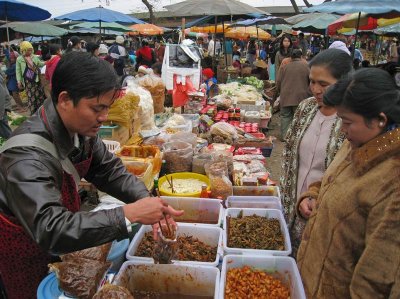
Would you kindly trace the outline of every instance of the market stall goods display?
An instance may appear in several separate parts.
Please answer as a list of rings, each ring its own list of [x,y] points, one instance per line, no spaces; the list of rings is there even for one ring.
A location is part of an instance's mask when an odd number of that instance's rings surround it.
[[[242,298],[255,299],[290,299],[290,294],[289,289],[284,285],[280,279],[273,277],[279,275],[278,273],[271,274],[261,270],[253,269],[247,266],[239,268],[235,268],[228,270],[226,278],[225,293],[225,299],[238,299]]]
[[[237,218],[230,217],[226,217],[228,233],[228,246],[236,248],[246,248],[264,250],[285,250],[285,241],[281,229],[280,223],[278,219],[270,219],[256,215],[248,216],[243,216],[241,211]]]
[[[190,261],[209,262],[213,262],[215,259],[217,248],[212,246],[208,245],[194,237],[183,234],[177,237],[177,243],[178,247],[176,251],[176,255],[173,259],[181,261]],[[146,257],[154,257],[154,252],[157,244],[154,240],[151,232],[147,232],[141,242],[136,252],[135,256]]]

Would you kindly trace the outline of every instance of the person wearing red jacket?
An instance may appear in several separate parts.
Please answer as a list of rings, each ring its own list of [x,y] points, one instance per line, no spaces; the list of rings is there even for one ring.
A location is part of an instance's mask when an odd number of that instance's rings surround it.
[[[144,65],[148,67],[149,68],[156,62],[156,58],[154,50],[149,47],[149,43],[146,39],[142,39],[142,47],[136,51],[136,59],[137,63],[136,66],[136,70],[138,70],[139,66]]]
[[[51,57],[46,63],[45,79],[50,83],[50,88],[51,90],[52,77],[56,67],[58,63],[61,58],[62,52],[61,46],[56,44],[51,44],[49,47]]]

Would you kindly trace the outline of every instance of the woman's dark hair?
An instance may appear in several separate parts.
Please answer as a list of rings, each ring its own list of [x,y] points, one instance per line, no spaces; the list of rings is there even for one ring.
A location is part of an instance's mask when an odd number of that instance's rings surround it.
[[[73,48],[78,44],[80,43],[81,39],[77,36],[71,36],[69,40],[68,40],[66,52],[68,52],[72,51],[72,47]]]
[[[291,35],[285,34],[281,37],[279,48],[280,54],[286,56],[286,57],[290,57],[291,53],[291,50],[293,46],[293,43],[290,36]],[[288,53],[284,52],[284,49],[283,42],[286,37],[290,42],[290,44],[288,48]]]
[[[329,71],[332,76],[338,80],[345,75],[349,73],[352,69],[352,57],[342,50],[336,49],[328,49],[319,53],[310,61],[309,66],[311,68],[314,66],[319,66],[326,67]]]
[[[141,43],[142,45],[142,47],[150,45],[149,44],[149,43],[147,39],[143,39]]]
[[[324,96],[324,104],[331,106],[340,106],[345,107],[353,112],[362,116],[367,122],[373,119],[379,119],[379,115],[382,111],[388,118],[388,124],[400,124],[400,93],[393,79],[387,71],[374,68],[365,68],[357,71],[338,81],[328,89]]]
[[[49,46],[49,50],[51,55],[58,55],[56,54],[60,51],[58,50],[61,50],[61,46],[57,44],[50,44]]]
[[[63,56],[57,65],[52,78],[52,99],[53,103],[57,104],[60,93],[66,91],[72,99],[75,107],[83,97],[97,97],[109,91],[114,90],[119,88],[117,76],[111,64],[86,52],[70,52]]]
[[[86,48],[87,52],[92,53],[90,54],[94,55],[94,53],[98,48],[99,50],[99,44],[98,44],[94,42],[89,42],[86,44]]]

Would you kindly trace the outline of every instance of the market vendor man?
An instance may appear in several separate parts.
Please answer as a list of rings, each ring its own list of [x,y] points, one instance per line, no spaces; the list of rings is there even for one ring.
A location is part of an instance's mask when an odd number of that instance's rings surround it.
[[[102,123],[107,120],[108,112],[118,93],[118,79],[110,64],[87,53],[71,52],[63,57],[57,65],[52,80],[52,99],[46,100],[43,106],[17,129],[0,151],[0,275],[9,299],[23,299],[36,298],[37,287],[48,271],[47,265],[57,255],[96,246],[115,240],[120,240],[128,237],[129,223],[155,224],[165,216],[180,216],[184,211],[177,211],[158,198],[151,198],[144,184],[126,170],[120,159],[111,154],[97,134]],[[122,207],[94,212],[80,212],[80,200],[77,190],[77,184],[81,178],[85,178],[99,189],[127,203]]]

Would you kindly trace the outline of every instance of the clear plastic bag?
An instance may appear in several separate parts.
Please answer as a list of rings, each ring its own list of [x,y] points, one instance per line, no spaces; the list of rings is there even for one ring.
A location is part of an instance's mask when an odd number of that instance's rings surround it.
[[[193,156],[193,152],[192,145],[188,143],[180,141],[171,141],[163,145],[163,158],[166,162],[166,165],[168,173],[185,172],[190,172],[192,167]]]
[[[197,135],[193,133],[185,132],[177,132],[170,137],[170,141],[182,141],[188,143],[192,145],[193,149],[195,149],[197,144]]]
[[[225,201],[229,196],[233,195],[233,189],[232,182],[229,180],[227,162],[210,162],[205,164],[205,168],[208,178],[209,176],[210,182],[211,196],[214,198],[220,198]]]
[[[231,176],[233,171],[233,154],[232,152],[224,151],[215,151],[213,152],[212,153],[212,160],[215,162],[226,162],[228,173],[227,171],[228,176]]]
[[[205,167],[204,167],[206,163],[211,161],[212,160],[212,156],[209,154],[200,154],[196,156],[194,156],[192,166],[192,172],[202,174],[206,174],[205,169]]]

